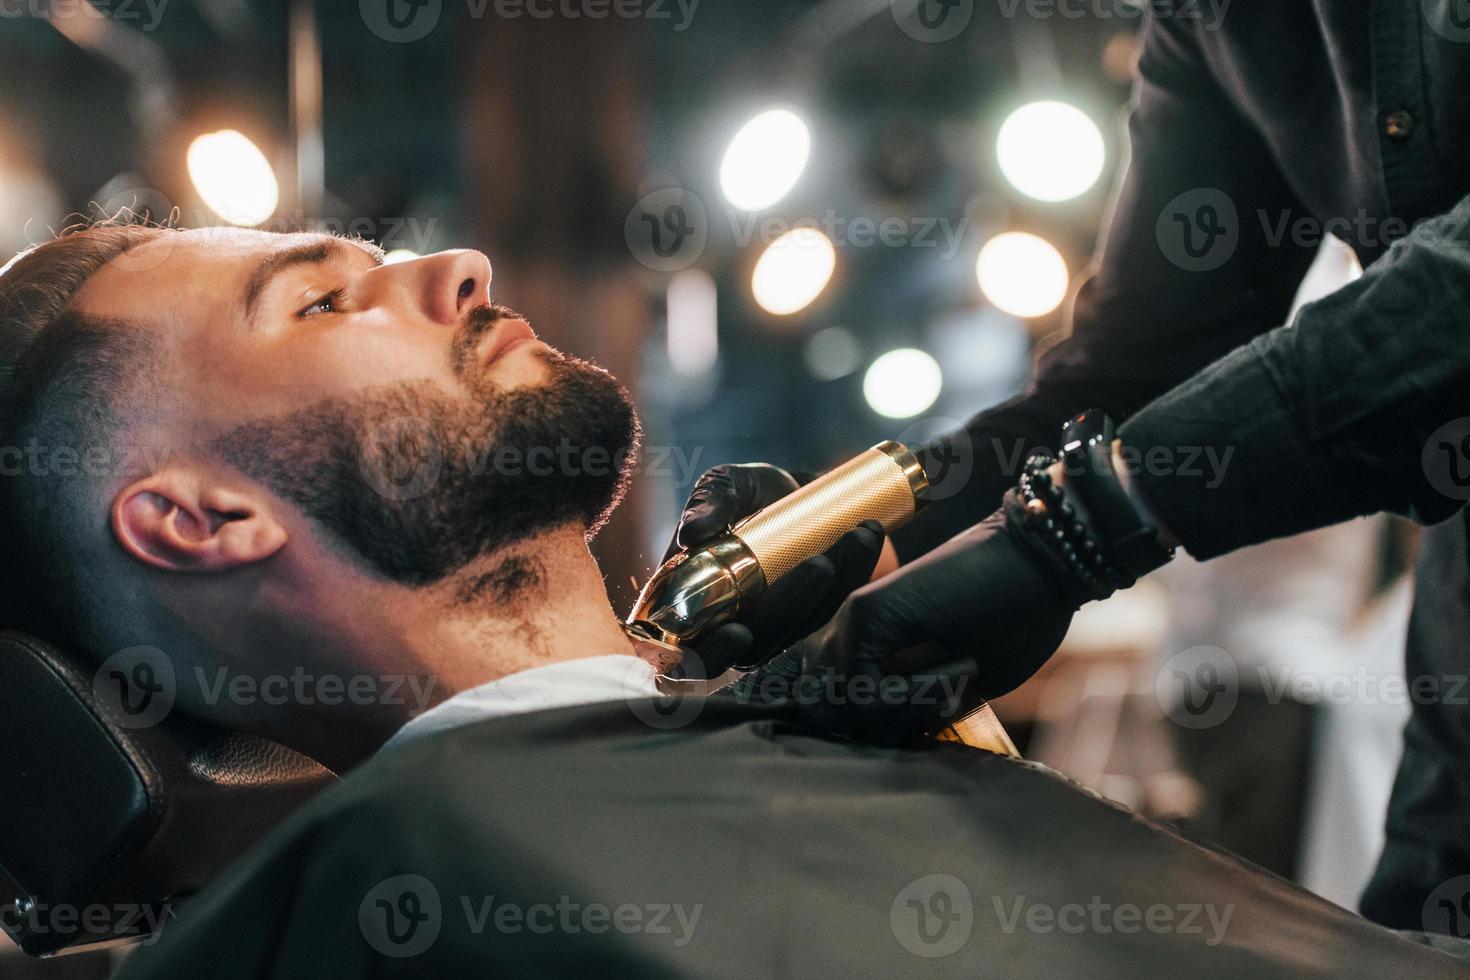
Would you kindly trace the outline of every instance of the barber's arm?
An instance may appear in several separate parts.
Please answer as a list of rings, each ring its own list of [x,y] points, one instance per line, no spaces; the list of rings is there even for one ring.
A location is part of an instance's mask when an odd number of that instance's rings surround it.
[[[1064,465],[1046,470],[1062,496],[1047,509],[1061,527],[1060,498],[1079,508],[1099,552],[1125,569],[1111,584],[1120,588],[1164,561],[1177,543],[1202,560],[1254,543],[1381,511],[1394,511],[1429,523],[1446,518],[1470,499],[1470,451],[1470,345],[1465,342],[1466,309],[1470,309],[1470,204],[1468,197],[1449,213],[1421,225],[1354,283],[1303,310],[1295,322],[1246,344],[1138,412],[1109,443],[1110,480],[1083,486]],[[886,579],[855,592],[822,640],[805,651],[805,671],[832,670],[850,677],[880,673],[917,645],[923,653],[901,672],[971,678],[971,695],[996,696],[1025,681],[1058,645],[1073,612],[1086,600],[1106,596],[1056,558],[1068,550],[1060,531],[1029,535],[1013,490],[1002,511]],[[1154,547],[1143,551],[1098,520],[1104,511],[1131,513]],[[847,727],[882,726],[880,705],[865,713],[846,710],[837,722]],[[923,721],[923,712],[905,704],[886,716],[902,728],[904,711]],[[928,717],[963,708],[928,703]]]
[[[962,481],[960,492],[939,500],[894,537],[900,559],[907,562],[995,511],[1031,447],[1056,448],[1060,422],[1083,409],[1101,408],[1120,424],[1139,409],[1239,345],[1283,323],[1314,252],[1284,236],[1274,237],[1257,215],[1305,214],[1275,165],[1272,151],[1242,112],[1217,85],[1200,49],[1201,26],[1189,18],[1161,18],[1146,24],[1129,126],[1130,160],[1117,191],[1092,275],[1075,298],[1069,335],[1040,356],[1033,383],[1025,395],[974,417],[958,442],[974,456],[969,478],[957,482],[942,475],[943,457],[955,455],[955,446],[933,445],[924,460],[943,492]]]
[[[1095,272],[1076,297],[1070,335],[1043,355],[1029,394],[981,414],[953,439],[917,449],[939,493],[922,515],[892,539],[899,559],[913,560],[995,511],[1032,447],[1056,447],[1060,422],[1083,408],[1099,407],[1119,421],[1239,344],[1282,323],[1312,254],[1287,238],[1272,242],[1254,212],[1280,213],[1299,208],[1264,143],[1211,78],[1198,49],[1197,27],[1184,19],[1166,17],[1147,26],[1130,122],[1132,153]],[[700,655],[713,672],[730,663],[755,664],[825,621],[842,597],[866,579],[875,562],[861,540],[804,569],[742,618],[700,642]],[[711,469],[692,494],[676,539],[682,548],[701,543],[795,488],[777,467],[749,464]],[[1204,227],[1179,225],[1176,215],[1195,223],[1210,206],[1227,226],[1222,239],[1209,239]],[[1231,201],[1236,217],[1219,211],[1222,199]],[[1208,241],[1214,241],[1198,258],[1190,256]],[[882,571],[894,565],[889,549]]]
[[[1168,17],[1148,24],[1130,124],[1132,154],[1094,274],[1075,299],[1071,334],[1041,357],[1035,381],[1026,395],[977,416],[956,438],[917,449],[938,489],[937,497],[913,523],[892,538],[899,558],[907,561],[927,552],[995,510],[1032,447],[1056,448],[1060,422],[1080,410],[1098,406],[1120,421],[1223,354],[1283,321],[1312,253],[1288,240],[1270,241],[1255,211],[1277,214],[1300,207],[1273,164],[1270,150],[1216,85],[1202,61],[1192,21]],[[678,537],[682,546],[697,545],[795,486],[774,476],[770,466],[723,466],[695,490]],[[706,642],[719,647],[705,659],[723,664],[735,649],[746,662],[758,662],[781,647],[766,641],[780,631],[763,625],[754,643],[734,628]],[[1227,198],[1240,217],[1219,213],[1228,230],[1198,258],[1190,256],[1209,240],[1205,227],[1183,228],[1175,214],[1191,222]],[[780,593],[797,608],[835,609],[830,588],[803,606],[794,582]],[[813,617],[803,616],[797,636],[814,627]],[[838,567],[841,583],[862,581]],[[768,610],[760,614],[767,623],[780,619]]]

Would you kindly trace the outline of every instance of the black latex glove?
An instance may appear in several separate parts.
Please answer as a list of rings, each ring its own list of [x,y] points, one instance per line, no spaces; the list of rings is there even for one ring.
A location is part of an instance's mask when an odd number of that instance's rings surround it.
[[[719,626],[690,646],[695,655],[684,658],[685,676],[716,677],[731,667],[753,668],[823,625],[852,591],[869,580],[881,554],[884,538],[880,526],[871,521],[839,539],[825,554],[803,561],[770,587],[741,614],[740,621]],[[740,520],[790,493],[801,485],[792,475],[774,466],[759,463],[716,466],[703,474],[691,493],[678,529],[664,559],[719,536]]]
[[[841,607],[827,631],[797,649],[805,691],[797,701],[813,726],[897,739],[942,728],[972,708],[980,700],[1010,692],[1035,673],[1061,643],[1082,598],[1068,588],[1046,556],[1008,527],[1003,512],[999,512],[896,572],[855,592]]]

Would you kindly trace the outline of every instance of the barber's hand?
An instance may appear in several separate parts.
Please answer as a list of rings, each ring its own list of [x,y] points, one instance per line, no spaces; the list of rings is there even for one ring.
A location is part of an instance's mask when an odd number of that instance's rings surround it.
[[[802,707],[812,725],[895,739],[932,731],[958,719],[979,702],[1011,691],[1035,673],[1061,643],[1082,599],[1065,584],[1035,547],[1008,528],[1004,514],[999,512],[896,572],[855,592],[843,605],[818,643],[802,644],[803,679],[820,691],[837,691],[841,697],[820,697]]]
[[[880,526],[871,521],[839,539],[825,554],[803,561],[771,586],[742,614],[740,622],[721,625],[692,645],[695,655],[684,659],[687,676],[717,677],[731,667],[753,668],[829,621],[845,597],[870,578],[882,551],[884,537]],[[801,484],[788,472],[768,464],[719,465],[705,472],[691,493],[678,529],[663,559],[716,538],[740,520],[796,490]]]

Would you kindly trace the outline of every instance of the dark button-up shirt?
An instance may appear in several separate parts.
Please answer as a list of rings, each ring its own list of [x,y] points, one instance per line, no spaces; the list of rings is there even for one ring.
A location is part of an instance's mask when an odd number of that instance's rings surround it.
[[[1420,574],[1421,607],[1411,637],[1410,674],[1463,675],[1470,669],[1470,594],[1461,508],[1470,494],[1470,85],[1470,11],[1461,0],[1234,0],[1219,17],[1220,4],[1155,0],[1147,26],[1130,128],[1132,156],[1093,275],[1077,296],[1070,335],[1043,355],[1029,393],[976,418],[955,441],[931,447],[926,463],[963,457],[963,481],[897,540],[902,555],[923,551],[992,510],[1023,457],[1019,446],[1054,445],[1060,420],[1083,408],[1102,407],[1119,420],[1143,496],[1193,555],[1205,559],[1248,544],[1387,509],[1436,523]],[[1432,889],[1470,870],[1470,708],[1441,701],[1417,706],[1390,817],[1389,847],[1364,909],[1394,924],[1419,928]],[[1285,322],[1292,299],[1324,233],[1346,240],[1367,270],[1362,278]]]

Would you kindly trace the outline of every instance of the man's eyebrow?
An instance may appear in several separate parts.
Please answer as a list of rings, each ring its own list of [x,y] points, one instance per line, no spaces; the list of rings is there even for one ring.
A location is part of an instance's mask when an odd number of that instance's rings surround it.
[[[318,265],[344,256],[353,249],[358,249],[369,255],[378,266],[384,264],[383,250],[369,242],[333,237],[324,237],[315,241],[274,252],[265,258],[250,275],[245,292],[246,321],[252,321],[260,298],[275,277],[290,268],[302,265]]]

